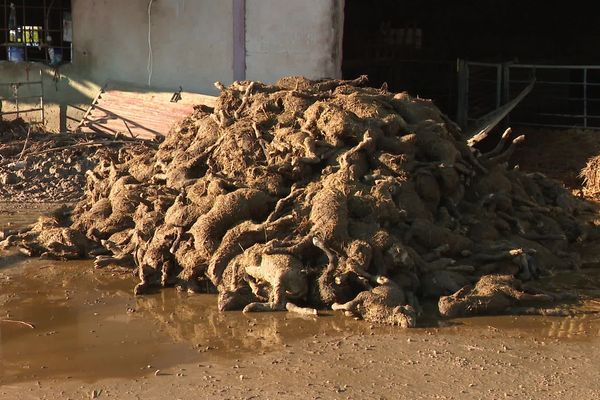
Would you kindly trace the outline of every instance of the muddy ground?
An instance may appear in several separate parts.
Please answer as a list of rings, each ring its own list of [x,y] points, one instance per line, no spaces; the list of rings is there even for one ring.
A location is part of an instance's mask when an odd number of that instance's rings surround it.
[[[153,399],[174,398],[283,399],[310,398],[333,399],[490,399],[507,398],[540,399],[565,398],[591,399],[600,397],[600,371],[595,355],[600,354],[600,319],[597,314],[585,313],[572,317],[478,317],[448,321],[432,318],[423,321],[418,328],[411,330],[374,326],[330,313],[317,319],[282,313],[250,314],[218,312],[215,296],[190,295],[171,289],[153,295],[134,297],[129,289],[135,278],[118,270],[93,270],[91,261],[53,262],[5,254],[0,263],[0,318],[25,321],[33,324],[35,329],[16,323],[0,323],[0,399]],[[573,283],[588,291],[600,290],[600,270],[591,268],[577,274],[566,272],[547,281],[548,286]],[[32,221],[45,207],[22,205],[19,211],[5,205],[0,210],[0,227],[18,226]],[[590,300],[579,309],[588,312],[600,309],[600,304]]]
[[[523,171],[532,172],[541,172],[553,179],[559,180],[568,188],[577,194],[581,193],[583,181],[579,175],[589,159],[600,154],[600,139],[597,131],[580,129],[560,130],[524,128],[514,128],[520,134],[524,134],[526,138],[521,147],[517,149],[512,159],[512,163],[519,166]]]
[[[117,139],[103,134],[57,133],[49,133],[38,127],[28,125],[21,119],[10,121],[0,121],[0,201],[10,202],[45,203],[74,203],[81,199],[85,190],[86,173],[95,167],[101,157],[114,153],[120,149],[132,146],[142,146],[141,143]]]

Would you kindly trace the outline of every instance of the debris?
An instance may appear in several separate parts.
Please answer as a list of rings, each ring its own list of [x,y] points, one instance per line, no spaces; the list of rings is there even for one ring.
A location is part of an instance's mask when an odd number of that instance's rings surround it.
[[[0,123],[0,194],[0,201],[21,202],[74,203],[82,197],[85,186],[85,174],[94,167],[102,154],[104,159],[115,156],[121,147],[142,145],[141,142],[117,140],[107,135],[85,135],[77,133],[49,133],[33,127],[19,119],[14,121]]]
[[[32,324],[24,321],[16,320],[5,319],[1,319],[0,322],[1,323],[8,323],[19,324],[27,327],[31,329],[35,329],[35,326]]]
[[[540,174],[528,174],[507,167],[507,160],[524,138],[511,139],[508,132],[495,150],[483,154],[468,146],[459,128],[436,108],[431,101],[364,87],[365,76],[353,81],[314,81],[295,77],[283,79],[273,85],[244,81],[218,87],[222,91],[214,110],[200,106],[169,135],[157,150],[151,147],[128,147],[99,161],[93,171],[88,171],[85,198],[75,207],[71,229],[84,233],[89,241],[106,249],[97,263],[100,267],[111,263],[135,269],[140,280],[134,292],[141,295],[155,288],[174,286],[190,292],[217,291],[220,310],[271,311],[287,310],[315,316],[317,309],[334,308],[371,322],[413,326],[420,311],[419,298],[439,299],[465,290],[490,275],[530,280],[553,268],[578,268],[579,258],[569,250],[571,244],[584,239],[586,229],[575,217],[585,209],[584,203],[570,195],[560,184]],[[482,307],[479,312],[498,311]]]
[[[547,294],[527,292],[522,286],[521,282],[510,275],[486,275],[481,278],[474,287],[467,286],[450,296],[441,297],[439,301],[439,306],[440,314],[445,317],[464,316],[468,316],[482,314],[498,314],[509,311],[515,307],[530,304],[548,303],[554,301],[554,297]],[[528,309],[533,312],[534,308]],[[538,314],[543,314],[541,310]]]

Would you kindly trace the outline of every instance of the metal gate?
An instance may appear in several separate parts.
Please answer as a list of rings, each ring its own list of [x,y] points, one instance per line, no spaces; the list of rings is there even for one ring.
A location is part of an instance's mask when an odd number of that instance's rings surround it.
[[[573,128],[591,128],[600,129],[600,66],[554,65],[534,65],[512,64],[507,66],[508,93],[514,93],[522,87],[530,77],[534,77],[536,81],[535,87],[530,94],[511,115],[511,123],[515,124],[544,127]]]
[[[525,64],[468,62],[460,59],[457,66],[458,76],[458,92],[457,121],[461,127],[466,128],[476,126],[491,113],[518,96],[535,80],[535,83],[528,95],[523,97],[507,117],[513,125],[561,128],[591,128],[600,129],[600,66],[554,65],[541,65]]]
[[[504,64],[476,62],[467,62],[463,60],[459,60],[457,65],[458,77],[458,98],[457,121],[461,127],[465,128],[469,126],[476,125],[478,120],[499,108],[503,103],[507,101],[506,95],[503,95],[503,86]]]
[[[5,83],[0,83],[1,92],[10,93],[6,96],[0,95],[0,120],[5,116],[13,115],[19,118],[22,114],[39,113],[41,120],[35,121],[32,117],[29,122],[45,124],[44,97],[44,92],[43,73],[40,69],[39,76],[39,80],[35,81],[28,81]],[[25,95],[21,94],[22,88],[27,88]],[[10,107],[8,111],[3,109],[3,105]],[[27,106],[23,107],[23,104],[33,104],[33,106]]]

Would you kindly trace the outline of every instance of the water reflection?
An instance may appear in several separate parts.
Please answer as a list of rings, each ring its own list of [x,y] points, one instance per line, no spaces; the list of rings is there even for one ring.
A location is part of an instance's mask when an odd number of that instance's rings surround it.
[[[320,338],[329,335],[365,333],[370,330],[367,324],[335,314],[317,317],[306,317],[285,313],[244,314],[239,312],[219,312],[216,306],[216,297],[212,295],[190,295],[166,289],[159,294],[136,299],[138,317],[155,321],[160,330],[177,342],[190,343],[200,352],[209,351],[214,355],[227,357],[236,356],[246,353],[258,353],[279,348],[300,339],[310,337]]]
[[[11,268],[0,269],[0,319],[20,320],[35,324],[35,330],[13,323],[0,323],[0,384],[43,378],[76,378],[84,380],[93,380],[109,377],[127,377],[136,376],[190,362],[206,362],[221,358],[238,358],[281,348],[302,339],[322,340],[326,337],[362,333],[369,330],[368,325],[337,315],[306,319],[283,313],[273,313],[247,316],[240,313],[219,313],[216,304],[216,295],[190,295],[172,290],[166,290],[154,295],[135,298],[131,295],[134,282],[133,276],[116,271],[95,271],[90,261],[66,263],[19,259]]]

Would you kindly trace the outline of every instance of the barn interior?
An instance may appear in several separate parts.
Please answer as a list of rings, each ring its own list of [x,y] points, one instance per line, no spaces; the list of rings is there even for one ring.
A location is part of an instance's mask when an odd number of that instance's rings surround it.
[[[600,64],[600,55],[595,44],[600,36],[600,29],[594,13],[584,12],[586,3],[582,1],[566,2],[555,0],[520,1],[516,0],[464,0],[451,2],[440,0],[383,0],[375,2],[363,0],[346,0],[343,54],[343,75],[347,78],[366,73],[375,87],[386,81],[391,91],[405,90],[434,100],[441,109],[455,118],[457,97],[456,76],[456,60],[461,59],[482,62],[541,64],[591,65]],[[579,72],[570,72],[569,80],[577,81]]]

